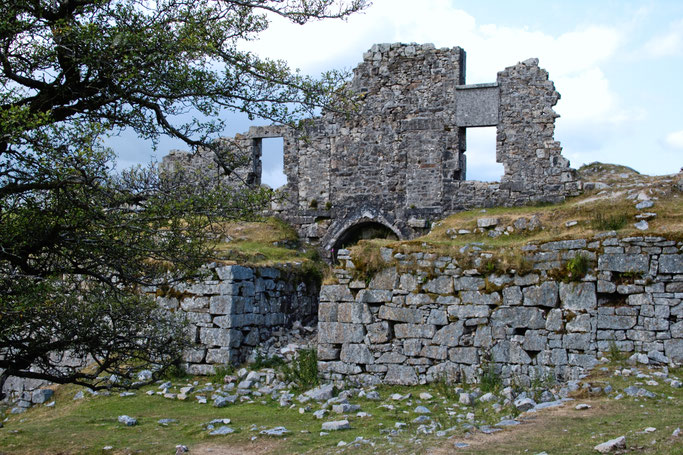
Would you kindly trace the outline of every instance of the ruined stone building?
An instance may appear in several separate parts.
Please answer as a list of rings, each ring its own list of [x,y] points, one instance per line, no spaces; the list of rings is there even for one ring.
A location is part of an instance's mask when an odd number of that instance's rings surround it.
[[[297,129],[283,126],[253,127],[247,132],[225,142],[246,153],[245,165],[238,172],[248,184],[261,184],[261,143],[263,138],[282,137],[284,145],[284,171],[288,182],[281,190],[285,202],[278,207],[278,214],[295,225],[304,239],[317,244],[329,252],[372,229],[403,239],[423,234],[432,221],[467,208],[518,205],[546,201],[556,202],[579,192],[580,184],[568,161],[561,154],[561,146],[553,137],[556,114],[552,108],[560,97],[546,71],[539,67],[537,59],[530,59],[500,71],[494,83],[465,85],[465,51],[459,47],[438,49],[430,45],[398,44],[375,44],[355,69],[351,87],[359,102],[358,110],[354,115],[326,112]],[[496,161],[504,165],[504,174],[497,184],[466,180],[466,128],[496,126]],[[164,159],[164,166],[187,166],[212,169],[212,157],[174,151]]]

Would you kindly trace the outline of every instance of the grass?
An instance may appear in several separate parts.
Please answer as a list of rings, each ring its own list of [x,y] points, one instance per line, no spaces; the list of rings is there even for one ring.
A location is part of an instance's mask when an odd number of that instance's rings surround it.
[[[225,223],[215,228],[221,231],[221,237],[225,240],[216,245],[217,260],[236,262],[245,265],[271,265],[277,263],[300,262],[316,262],[318,258],[315,249],[305,249],[300,247],[298,236],[294,228],[285,222],[273,217],[260,222],[241,222]]]
[[[592,454],[594,445],[625,434],[629,450],[650,454],[683,454],[681,441],[669,437],[683,420],[683,389],[675,389],[658,379],[659,386],[644,386],[658,395],[655,399],[589,397],[582,391],[576,396],[577,400],[559,409],[520,416],[525,424],[491,435],[466,430],[456,416],[472,412],[480,422],[492,424],[515,413],[507,406],[499,413],[480,403],[467,407],[457,404],[457,397],[449,392],[455,385],[438,384],[412,387],[384,386],[378,388],[382,401],[351,398],[349,402],[360,404],[369,417],[329,415],[323,420],[316,419],[311,412],[298,412],[307,405],[296,402],[293,407],[281,407],[267,396],[219,409],[191,401],[181,401],[146,395],[141,390],[135,397],[101,396],[75,401],[71,399],[78,388],[71,386],[57,388],[55,408],[36,406],[24,414],[11,416],[0,431],[0,454],[155,454],[174,453],[176,443],[190,446],[191,453],[202,453],[202,447],[226,447],[232,453],[292,453],[325,454],[332,452],[362,454],[452,453],[455,440],[469,443],[470,447],[456,452],[470,454],[520,454],[546,452],[552,454]],[[457,429],[445,436],[418,434],[414,410],[420,403],[431,410],[430,416],[445,429],[456,425]],[[596,370],[587,380],[594,385],[611,384],[617,392],[631,384],[644,381],[633,377],[614,377],[612,365],[607,372]],[[236,433],[226,436],[209,436],[203,425],[215,418],[230,418]],[[320,435],[321,422],[349,418],[351,430]],[[281,438],[263,436],[251,429],[255,425],[257,430],[283,425],[292,432]],[[372,441],[374,445],[336,447],[339,440],[350,442],[358,437]],[[122,413],[139,419],[138,426],[126,427],[115,421]],[[388,438],[380,431],[393,429],[397,422],[407,423],[405,430]],[[413,394],[409,400],[395,401],[389,398],[392,393]],[[574,404],[587,401],[592,407],[589,411],[575,411]],[[173,418],[179,421],[166,427],[157,424],[160,418]],[[434,397],[427,401],[417,399],[422,391],[429,391]],[[670,369],[670,374],[680,378],[683,370]],[[641,433],[645,427],[656,427],[655,433]],[[114,450],[103,452],[103,446],[112,445]]]
[[[396,252],[406,253],[422,252],[453,257],[462,256],[459,249],[476,241],[484,251],[496,252],[493,259],[479,268],[482,273],[492,272],[496,273],[526,268],[518,249],[525,244],[591,237],[600,232],[615,230],[622,236],[660,235],[675,240],[683,239],[683,197],[665,177],[653,177],[641,175],[625,167],[598,163],[593,163],[582,170],[586,182],[595,179],[611,183],[610,191],[585,194],[554,205],[541,205],[518,207],[502,207],[470,210],[457,213],[433,224],[432,230],[427,235],[406,241],[368,240],[359,242],[352,250],[354,261],[361,263],[359,274],[368,275],[381,266],[378,253],[379,247],[390,247]],[[494,238],[488,236],[488,232],[476,232],[477,218],[490,217],[499,218],[499,226],[512,226],[516,219],[537,217],[541,224],[541,229],[508,232]],[[649,191],[649,195],[656,198],[654,207],[643,211],[656,212],[656,217],[648,220],[649,228],[645,233],[635,228],[635,215],[642,212],[634,208],[637,201],[632,198],[642,191]],[[452,233],[463,229],[470,230],[471,234],[457,235],[452,239]],[[570,221],[577,223],[569,227],[565,226]],[[630,178],[619,177],[623,174],[628,174]]]

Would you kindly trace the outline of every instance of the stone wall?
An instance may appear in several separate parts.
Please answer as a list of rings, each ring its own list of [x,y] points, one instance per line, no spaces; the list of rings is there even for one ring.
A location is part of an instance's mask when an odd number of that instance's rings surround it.
[[[324,252],[339,248],[341,239],[352,229],[365,225],[379,224],[389,229],[399,238],[410,238],[425,232],[430,222],[466,208],[517,205],[541,201],[560,201],[581,191],[576,173],[562,156],[560,144],[553,137],[556,114],[552,109],[560,95],[536,59],[530,59],[499,72],[495,83],[465,86],[465,52],[460,47],[437,49],[431,44],[422,45],[393,43],[376,45],[363,55],[363,60],[355,69],[350,88],[357,101],[357,110],[353,114],[330,112],[304,122],[300,128],[276,127],[253,127],[246,133],[223,141],[227,148],[234,147],[236,156],[244,156],[251,149],[252,157],[240,172],[251,185],[260,183],[261,157],[260,138],[281,135],[284,139],[284,170],[288,183],[281,191],[285,203],[277,206],[277,213],[297,226],[301,237],[321,245]],[[500,183],[466,182],[466,127],[497,126],[496,160],[504,165],[505,172]],[[194,158],[176,151],[162,162],[171,168],[190,164],[201,169],[201,159],[207,160],[207,169],[212,169],[213,157]]]
[[[386,268],[366,281],[354,280],[355,266],[352,259],[342,253],[343,266],[335,271],[340,284],[322,286],[319,311],[319,369],[324,377],[330,379],[344,378],[364,383],[415,384],[446,378],[473,381],[480,376],[482,366],[491,365],[507,382],[513,379],[527,385],[532,378],[550,374],[561,380],[574,379],[596,364],[601,355],[612,350],[645,353],[651,362],[683,362],[683,243],[656,237],[618,238],[614,234],[587,239],[559,241],[523,247],[524,260],[531,268],[529,273],[484,274],[478,271],[492,261],[492,253],[464,253],[457,258],[425,253],[401,254],[384,248],[381,252]],[[579,255],[585,256],[594,266],[578,281],[568,281],[566,263]]]
[[[188,330],[196,345],[183,355],[187,371],[191,374],[213,374],[216,365],[237,364],[244,362],[251,351],[283,329],[289,329],[297,321],[305,325],[315,322],[320,284],[318,278],[307,276],[298,268],[250,267],[232,265],[211,267],[211,279],[185,284],[179,284],[170,289],[156,290],[157,301],[160,306],[174,312],[183,312],[189,323]]]

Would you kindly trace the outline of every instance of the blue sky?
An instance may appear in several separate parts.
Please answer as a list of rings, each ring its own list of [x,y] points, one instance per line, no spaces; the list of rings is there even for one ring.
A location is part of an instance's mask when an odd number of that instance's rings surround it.
[[[275,19],[259,41],[247,44],[250,49],[266,57],[284,59],[293,67],[314,75],[326,69],[355,67],[362,59],[362,54],[375,43],[394,42],[434,43],[438,47],[462,46],[467,51],[467,83],[494,82],[497,71],[531,57],[539,57],[541,67],[546,68],[562,97],[555,109],[561,116],[556,123],[556,139],[560,141],[573,167],[595,161],[624,164],[644,173],[655,175],[677,173],[683,164],[683,1],[599,1],[543,1],[375,0],[367,10],[344,21],[324,21],[298,26]],[[495,130],[489,129],[468,129],[468,179],[498,180],[503,167],[495,163]],[[172,148],[183,148],[180,143],[164,139],[155,153],[147,144],[128,133],[109,142],[118,154],[120,166],[149,161],[152,156],[159,159]],[[264,179],[275,186],[283,182],[276,147],[270,147],[264,157]],[[249,125],[247,119],[231,116],[225,135],[246,131]]]

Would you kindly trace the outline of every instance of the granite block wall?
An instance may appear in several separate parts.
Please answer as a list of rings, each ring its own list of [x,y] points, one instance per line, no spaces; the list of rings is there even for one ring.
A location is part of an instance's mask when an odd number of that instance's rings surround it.
[[[525,246],[523,254],[530,267],[528,273],[487,274],[480,272],[492,258],[491,252],[466,253],[456,258],[426,253],[401,254],[385,248],[381,253],[387,267],[367,280],[357,280],[353,259],[341,251],[342,266],[335,271],[339,284],[322,286],[319,307],[319,370],[326,379],[347,379],[362,383],[414,384],[436,381],[443,377],[451,380],[476,381],[484,368],[492,368],[505,380],[527,384],[534,378],[550,375],[560,380],[574,379],[595,365],[600,357],[615,349],[628,353],[644,353],[655,363],[683,362],[683,243],[659,237],[620,238],[602,235],[595,238],[559,241]],[[591,265],[587,274],[574,281],[568,276],[566,264],[581,254]]]
[[[178,285],[156,291],[156,300],[160,306],[174,312],[182,312],[189,322],[188,329],[195,345],[184,353],[185,367],[190,374],[213,374],[216,366],[242,363],[259,344],[272,336],[277,330],[290,328],[296,320],[306,325],[316,321],[319,288],[320,284],[318,278],[307,276],[295,268],[282,269],[271,267],[247,267],[231,265],[227,266],[214,266],[210,268],[213,279]]]

